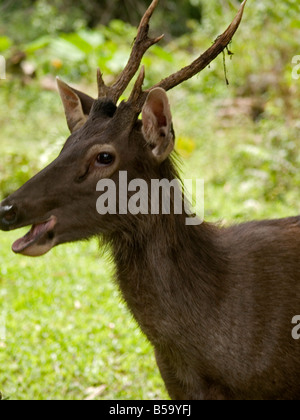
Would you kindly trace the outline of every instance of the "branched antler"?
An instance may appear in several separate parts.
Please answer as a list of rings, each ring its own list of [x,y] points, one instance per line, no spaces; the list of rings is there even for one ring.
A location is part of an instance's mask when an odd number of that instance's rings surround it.
[[[116,104],[123,93],[138,70],[143,57],[146,51],[153,45],[159,42],[164,36],[164,35],[153,39],[148,37],[149,31],[149,22],[156,7],[157,7],[159,0],[153,0],[143,17],[138,28],[138,33],[133,46],[130,57],[126,66],[112,87],[105,86],[101,71],[98,69],[98,92],[99,98],[106,97],[112,100]]]
[[[143,93],[142,87],[145,76],[144,66],[140,72],[128,102],[135,108],[136,112],[140,112],[149,92],[156,87],[161,87],[167,91],[177,86],[196,75],[209,65],[230,43],[241,22],[247,0],[244,0],[235,18],[225,32],[217,38],[213,45],[198,58],[194,62],[166,78]],[[130,57],[126,66],[112,87],[107,87],[104,82],[100,70],[98,70],[98,84],[99,98],[105,97],[110,99],[116,104],[123,93],[138,70],[145,52],[153,45],[157,43],[162,39],[164,35],[153,39],[149,38],[149,22],[156,7],[157,7],[159,0],[153,0],[142,19],[138,29],[138,33],[133,46]]]
[[[231,41],[239,26],[241,22],[243,16],[244,10],[247,0],[244,0],[241,6],[237,15],[231,24],[225,32],[217,38],[214,44],[197,59],[193,63],[168,77],[160,82],[156,87],[161,87],[167,91],[177,86],[183,82],[191,78],[200,72],[205,68],[221,53],[222,53]]]
[[[177,72],[162,80],[162,81],[146,91],[142,92],[138,82],[134,89],[138,88],[140,92],[139,94],[132,92],[131,99],[135,98],[134,106],[140,112],[150,90],[156,87],[161,87],[167,91],[179,85],[183,82],[191,78],[199,73],[204,69],[229,45],[241,22],[247,0],[244,0],[234,20],[224,33],[217,38],[213,45],[191,64]]]

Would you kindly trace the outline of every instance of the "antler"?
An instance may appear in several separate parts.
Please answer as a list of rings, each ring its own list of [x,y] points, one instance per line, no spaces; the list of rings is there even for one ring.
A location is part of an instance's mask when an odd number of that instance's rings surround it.
[[[225,32],[217,38],[214,44],[210,48],[191,64],[163,80],[155,87],[161,87],[167,91],[175,87],[185,81],[191,78],[200,72],[205,68],[228,46],[237,30],[241,22],[243,16],[244,10],[247,0],[244,0],[241,6],[237,15],[231,24]]]
[[[98,81],[98,98],[106,97],[112,100],[116,104],[123,93],[138,70],[142,59],[146,51],[153,45],[159,42],[165,35],[152,39],[148,37],[149,29],[149,22],[156,7],[157,7],[159,0],[153,0],[143,17],[138,28],[138,33],[133,46],[130,57],[126,66],[116,81],[113,86],[109,87],[105,85],[100,68],[97,75]]]
[[[144,69],[142,69],[129,100],[136,110],[140,112],[149,92],[156,87],[161,87],[167,91],[177,86],[183,82],[191,78],[200,72],[205,68],[229,45],[241,22],[247,0],[244,0],[234,20],[224,33],[217,38],[213,45],[191,64],[161,81],[161,82],[144,92],[142,90],[142,86],[144,78]]]

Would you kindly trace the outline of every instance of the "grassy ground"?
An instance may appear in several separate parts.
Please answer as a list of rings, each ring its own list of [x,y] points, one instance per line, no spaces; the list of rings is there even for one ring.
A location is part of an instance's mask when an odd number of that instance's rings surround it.
[[[14,399],[82,399],[92,396],[96,388],[98,398],[113,399],[131,398],[142,399],[152,399],[166,396],[156,368],[151,348],[127,312],[111,279],[111,268],[104,259],[99,258],[97,242],[61,248],[38,260],[18,259],[10,254],[10,243],[15,235],[11,234],[1,239],[0,269],[1,277],[1,318],[5,326],[0,343],[0,383],[4,395]]]
[[[47,256],[33,260],[14,255],[10,250],[11,244],[21,233],[0,234],[0,389],[5,397],[13,399],[141,399],[168,398],[153,357],[153,350],[141,333],[121,300],[113,279],[113,266],[99,253],[97,241],[63,246],[54,250]],[[300,81],[292,80],[291,58],[298,53],[295,46],[299,36],[299,26],[290,24],[292,17],[287,21],[278,19],[282,1],[275,10],[265,10],[265,5],[249,7],[243,30],[232,47],[235,53],[233,61],[228,61],[228,74],[231,84],[228,88],[224,81],[222,57],[195,80],[170,93],[177,138],[177,149],[182,157],[182,174],[188,178],[204,178],[206,183],[205,196],[205,220],[235,223],[243,220],[284,217],[299,214],[300,159],[299,142]],[[1,147],[0,170],[0,189],[2,197],[11,192],[54,158],[68,135],[62,109],[57,93],[41,90],[39,79],[25,86],[15,79],[0,82],[0,139]],[[185,37],[165,48],[173,59],[164,63],[164,74],[185,62],[198,50],[208,46],[207,39],[213,39],[214,31],[209,31],[211,19],[203,29],[196,28],[191,40]],[[146,62],[148,72],[154,80],[162,73],[158,52]],[[253,101],[259,101],[263,111],[253,118]],[[252,105],[247,108],[236,99],[251,100]],[[87,90],[93,94],[93,86],[87,85]],[[278,24],[283,32],[278,38]],[[289,16],[284,8],[285,20]]]

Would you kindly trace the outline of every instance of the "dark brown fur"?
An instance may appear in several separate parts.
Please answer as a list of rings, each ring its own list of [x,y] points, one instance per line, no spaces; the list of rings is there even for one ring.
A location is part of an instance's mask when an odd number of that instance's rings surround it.
[[[271,222],[252,223],[229,229],[220,229],[204,224],[198,228],[188,227],[177,216],[176,220],[150,224],[147,239],[135,237],[131,243],[119,236],[113,239],[114,250],[120,285],[125,299],[141,327],[155,347],[158,364],[172,398],[189,399],[227,398],[242,399],[300,398],[299,369],[300,345],[291,338],[291,320],[298,311],[300,290],[298,252],[296,246],[291,249],[291,244],[300,233],[300,218]]]
[[[171,397],[177,399],[300,399],[300,344],[291,337],[291,319],[299,312],[300,292],[300,265],[298,251],[300,247],[300,218],[249,223],[225,229],[205,223],[198,227],[185,227],[184,218],[179,216],[150,218],[138,222],[131,234],[118,233],[109,238],[113,247],[120,288],[129,307],[142,329],[154,346],[158,365]]]

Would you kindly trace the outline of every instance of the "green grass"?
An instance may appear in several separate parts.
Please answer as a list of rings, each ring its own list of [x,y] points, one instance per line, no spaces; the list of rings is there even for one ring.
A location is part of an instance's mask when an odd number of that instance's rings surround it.
[[[182,157],[182,174],[187,178],[205,178],[205,218],[209,221],[221,221],[226,224],[256,219],[285,217],[299,214],[300,160],[299,146],[300,82],[291,79],[291,59],[298,54],[299,20],[295,0],[281,1],[275,8],[272,1],[250,3],[242,27],[231,47],[235,54],[232,61],[227,63],[230,86],[225,85],[222,56],[198,77],[171,92],[170,97],[177,137],[177,148]],[[121,299],[113,280],[113,267],[99,252],[97,241],[61,246],[42,258],[32,259],[14,255],[11,250],[11,243],[23,233],[0,233],[0,390],[5,398],[21,400],[32,399],[84,399],[98,389],[97,399],[143,399],[168,398],[154,360],[153,349],[139,330]],[[36,58],[39,76],[28,85],[22,84],[17,76],[0,82],[0,195],[5,196],[22,184],[57,155],[68,134],[61,104],[56,93],[43,91],[39,85],[44,72],[52,71],[48,65],[54,57],[47,51],[39,51]],[[223,13],[218,2],[207,3],[204,26],[194,27],[194,33],[149,54],[145,60],[148,84],[184,65],[201,50],[209,46],[211,41],[233,16],[233,8]],[[94,79],[94,57],[84,63],[84,78],[80,79],[80,72],[74,62],[62,69],[67,82],[80,82],[82,88],[92,94],[96,86],[86,82]],[[224,104],[226,100],[237,97],[263,99],[266,105],[264,113],[256,121],[236,107]],[[266,74],[275,75],[276,82],[261,93],[250,81],[250,75],[260,76]],[[111,43],[107,34],[107,49],[112,43],[112,51],[116,51],[120,34],[113,36]],[[220,117],[220,103],[223,110],[234,109],[231,117]],[[116,57],[112,63],[104,62],[107,67],[116,65]],[[218,3],[218,16],[213,15]],[[126,35],[120,33],[124,45]]]
[[[109,399],[153,399],[167,397],[161,380],[158,374],[151,347],[142,335],[126,309],[112,280],[112,269],[105,259],[100,257],[97,242],[61,247],[45,257],[33,260],[11,255],[10,245],[16,233],[1,237],[0,270],[0,302],[1,308],[0,317],[5,323],[5,335],[0,343],[0,382],[3,395],[12,399],[52,399],[85,399],[93,392],[89,389],[104,386],[98,398]]]

